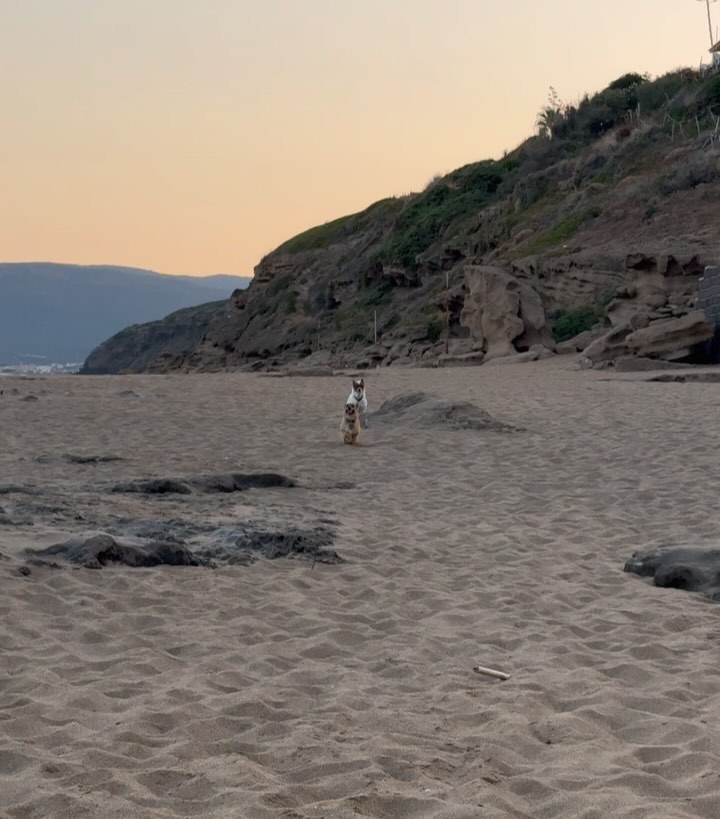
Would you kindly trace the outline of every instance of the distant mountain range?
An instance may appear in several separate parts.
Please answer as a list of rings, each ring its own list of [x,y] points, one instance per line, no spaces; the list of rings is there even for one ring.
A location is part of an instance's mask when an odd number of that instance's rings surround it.
[[[127,326],[159,319],[179,309],[228,298],[235,289],[246,287],[251,279],[246,277],[223,275],[200,277],[165,275],[148,270],[114,266],[85,266],[39,262],[25,263],[0,263],[0,364],[34,364],[82,362],[98,344]]]

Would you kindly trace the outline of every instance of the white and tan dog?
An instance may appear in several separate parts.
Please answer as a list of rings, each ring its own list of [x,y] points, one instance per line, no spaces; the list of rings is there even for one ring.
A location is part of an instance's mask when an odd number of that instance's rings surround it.
[[[354,404],[357,406],[360,423],[363,428],[367,429],[367,421],[365,417],[367,411],[368,405],[365,387],[364,379],[353,379],[353,386],[352,391],[347,400],[346,404]]]
[[[346,404],[340,427],[340,431],[342,438],[344,444],[356,444],[358,440],[360,432],[360,424],[358,404],[349,402]]]

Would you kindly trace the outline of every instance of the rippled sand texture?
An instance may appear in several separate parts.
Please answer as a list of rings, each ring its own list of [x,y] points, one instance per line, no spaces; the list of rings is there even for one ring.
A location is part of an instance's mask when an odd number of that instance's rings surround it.
[[[28,381],[0,379],[0,483],[38,487],[40,495],[0,494],[7,522],[0,528],[0,814],[9,817],[534,817],[719,817],[720,813],[720,607],[694,594],[657,588],[621,569],[630,552],[668,542],[716,545],[720,515],[720,385],[647,383],[636,377],[577,372],[566,360],[473,369],[385,371],[366,377],[371,411],[385,399],[413,389],[474,403],[524,433],[455,431],[404,424],[371,424],[358,449],[342,445],[337,434],[348,378],[272,378],[248,375],[63,378]],[[47,545],[81,530],[109,526],[118,516],[229,522],[259,515],[336,519],[341,566],[280,559],[234,568],[76,569],[33,568],[29,576],[19,575],[22,547]],[[228,469],[280,471],[300,480],[306,488],[257,490],[230,495],[149,497],[103,494],[99,484],[140,477],[189,475]],[[95,464],[67,463],[56,455],[116,455],[124,460]],[[472,673],[477,663],[510,672],[504,684]],[[340,481],[352,482],[355,489],[323,489]]]

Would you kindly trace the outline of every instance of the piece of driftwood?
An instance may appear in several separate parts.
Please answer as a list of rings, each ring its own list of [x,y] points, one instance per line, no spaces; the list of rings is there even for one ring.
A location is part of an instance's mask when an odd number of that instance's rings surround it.
[[[488,668],[481,666],[474,666],[473,671],[482,675],[492,677],[504,681],[509,679],[510,675],[506,673],[501,671]]]

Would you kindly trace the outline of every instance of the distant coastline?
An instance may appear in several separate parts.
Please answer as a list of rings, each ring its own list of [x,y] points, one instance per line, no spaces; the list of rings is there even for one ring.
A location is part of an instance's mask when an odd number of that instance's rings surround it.
[[[162,319],[178,310],[229,298],[233,291],[247,286],[250,278],[223,274],[204,277],[175,276],[146,270],[105,265],[88,266],[37,262],[0,263],[0,367],[30,367],[44,371],[66,371],[85,359],[98,344],[129,326]]]

